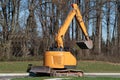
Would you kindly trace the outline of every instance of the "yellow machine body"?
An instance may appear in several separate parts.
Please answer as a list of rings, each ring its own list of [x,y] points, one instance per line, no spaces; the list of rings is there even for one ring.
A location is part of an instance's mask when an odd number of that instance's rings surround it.
[[[72,52],[66,51],[46,51],[44,61],[44,66],[47,66],[51,68],[60,68],[71,67],[76,66],[76,58],[70,53]]]
[[[70,24],[74,17],[75,17],[80,26],[79,26],[83,32],[85,36],[86,40],[87,41],[77,42],[77,44],[80,48],[87,49],[85,48],[90,49],[94,46],[93,45],[92,42],[89,37],[88,34],[87,30],[83,21],[81,13],[78,6],[76,5],[78,4],[72,4],[73,9],[70,11],[67,17],[64,22],[64,23],[60,28],[58,31],[58,33],[55,38],[55,42],[57,42],[57,48],[60,49],[60,48],[64,49],[63,40],[63,38],[65,34],[68,29]],[[49,50],[51,51],[46,51],[44,60],[44,66],[47,66],[51,68],[65,68],[67,66],[76,66],[76,58],[73,56],[71,52],[62,50],[61,52],[61,50],[57,51],[58,50],[51,50],[53,51]]]

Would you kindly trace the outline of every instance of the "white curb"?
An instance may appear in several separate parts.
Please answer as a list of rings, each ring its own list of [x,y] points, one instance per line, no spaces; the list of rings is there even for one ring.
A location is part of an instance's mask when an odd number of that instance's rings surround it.
[[[18,77],[24,76],[22,77],[27,76],[29,76],[29,73],[0,73],[0,77],[7,77],[5,76],[9,77],[20,76]]]
[[[119,75],[120,77],[120,73],[84,73],[85,76],[118,76]]]

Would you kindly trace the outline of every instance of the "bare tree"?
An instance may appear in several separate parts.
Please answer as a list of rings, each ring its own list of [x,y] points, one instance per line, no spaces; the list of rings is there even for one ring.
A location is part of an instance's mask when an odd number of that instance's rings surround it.
[[[107,42],[106,46],[107,48],[107,52],[106,52],[108,56],[110,52],[110,4],[109,0],[106,4],[107,10],[106,14],[107,12],[106,16],[107,26]]]
[[[100,0],[99,1],[97,0],[96,1],[96,25],[95,38],[95,44],[94,49],[97,54],[100,54],[101,52],[101,46],[102,32],[102,26],[101,22],[102,18],[101,20],[102,14],[102,9],[101,11],[102,7],[102,2],[104,1]],[[98,7],[98,5],[99,5],[99,6]]]
[[[3,38],[1,46],[3,46],[2,49],[3,56],[1,57],[6,56],[8,59],[10,56],[11,48],[10,50],[11,46],[11,40],[9,40],[9,36],[12,34],[14,34],[16,26],[17,28],[18,26],[17,27],[16,25],[18,21],[18,17],[19,13],[18,15],[19,7],[20,0],[1,0],[0,3],[1,3],[1,7],[2,9],[0,13],[1,17],[2,20],[0,24],[1,24],[2,28],[2,36],[3,36],[2,40]]]
[[[118,32],[117,30],[118,34],[118,56],[120,56],[120,35],[119,37],[120,33],[120,30],[119,32],[120,28],[119,25],[120,27],[120,1],[117,1],[118,7],[118,15],[117,26],[118,30],[117,28]]]

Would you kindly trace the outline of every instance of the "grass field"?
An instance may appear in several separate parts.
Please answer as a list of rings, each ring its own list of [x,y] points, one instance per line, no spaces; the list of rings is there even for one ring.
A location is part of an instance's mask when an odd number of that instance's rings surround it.
[[[85,72],[120,72],[120,64],[116,63],[117,64],[113,63],[106,62],[98,61],[79,61],[77,67],[77,69],[80,69],[84,71]]]
[[[63,79],[59,79],[49,78],[50,79],[48,80],[53,80],[51,79],[56,80],[120,80],[120,78],[116,78],[102,77],[71,77],[67,78],[64,79],[62,78]],[[44,77],[40,77],[34,78],[36,77],[32,78],[21,78],[11,79],[14,80],[44,80],[47,79],[45,80],[49,79]]]
[[[111,63],[98,61],[78,61],[77,69],[82,70],[85,72],[120,72],[120,64]],[[24,62],[0,62],[0,73],[14,73],[15,72],[22,73],[26,72],[26,71],[28,64],[38,65],[42,65],[42,61],[27,61],[29,62],[26,61]]]
[[[26,61],[24,62],[0,62],[0,73],[13,73],[17,72],[18,73],[22,73],[26,72],[26,70],[28,66],[28,64],[32,64],[31,63],[34,65],[42,65],[42,62],[36,61],[27,61],[29,62]]]

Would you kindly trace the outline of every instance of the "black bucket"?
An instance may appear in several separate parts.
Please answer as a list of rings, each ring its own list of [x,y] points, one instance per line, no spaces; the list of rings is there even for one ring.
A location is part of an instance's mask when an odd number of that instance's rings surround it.
[[[82,49],[92,49],[93,47],[93,43],[90,39],[89,41],[77,41],[76,44]]]

